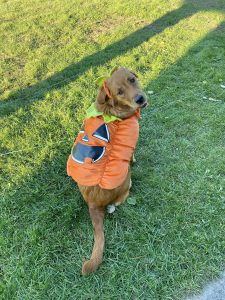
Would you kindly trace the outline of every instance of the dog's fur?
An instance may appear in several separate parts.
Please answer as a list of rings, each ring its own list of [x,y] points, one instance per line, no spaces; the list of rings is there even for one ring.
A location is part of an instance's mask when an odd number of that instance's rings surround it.
[[[147,103],[146,97],[139,87],[137,76],[126,68],[118,68],[113,73],[105,82],[105,88],[102,86],[99,91],[95,104],[98,111],[105,113],[103,114],[113,115],[123,119],[127,118],[133,115],[137,109],[144,107]],[[89,273],[95,271],[102,261],[104,245],[104,236],[103,223],[105,207],[110,204],[118,205],[125,201],[129,194],[129,190],[131,185],[131,179],[130,167],[129,169],[128,174],[122,185],[114,189],[110,190],[103,189],[98,186],[84,186],[78,185],[81,192],[89,208],[90,215],[94,229],[94,246],[90,260],[84,262],[82,269],[82,274],[84,275]],[[141,103],[135,101],[138,95],[143,97],[143,102]]]

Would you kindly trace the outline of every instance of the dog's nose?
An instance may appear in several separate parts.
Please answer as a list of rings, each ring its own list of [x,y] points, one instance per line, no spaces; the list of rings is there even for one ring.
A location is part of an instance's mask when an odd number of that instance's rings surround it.
[[[144,103],[145,100],[143,95],[136,95],[134,99],[135,102],[140,105]]]

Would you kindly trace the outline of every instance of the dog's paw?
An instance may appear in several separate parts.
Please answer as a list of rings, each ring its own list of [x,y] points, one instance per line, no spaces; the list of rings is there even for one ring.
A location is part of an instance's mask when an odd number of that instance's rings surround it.
[[[111,204],[113,205],[108,205],[107,207],[107,211],[110,215],[111,214],[115,211],[115,208],[116,210],[115,205]]]

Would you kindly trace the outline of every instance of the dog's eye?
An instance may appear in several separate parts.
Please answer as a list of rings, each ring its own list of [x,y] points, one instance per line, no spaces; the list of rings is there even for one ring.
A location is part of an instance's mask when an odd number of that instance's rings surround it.
[[[128,78],[128,81],[131,83],[135,83],[135,77],[131,77],[133,78]]]
[[[118,91],[118,95],[123,95],[123,93],[124,93],[122,89],[120,88]]]

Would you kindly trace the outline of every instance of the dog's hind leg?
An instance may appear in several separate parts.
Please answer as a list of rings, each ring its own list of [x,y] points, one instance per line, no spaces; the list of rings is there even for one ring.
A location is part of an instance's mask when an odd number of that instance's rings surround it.
[[[126,200],[129,195],[129,189],[125,194],[117,198],[116,202],[114,204],[115,206],[119,206],[120,205]]]
[[[91,259],[85,262],[84,263],[82,269],[82,275],[85,275],[90,273],[96,270],[101,263],[102,262],[104,246],[104,231],[103,227],[104,213],[104,208],[102,207],[99,208],[95,207],[89,207],[89,211],[92,222],[94,229],[94,246],[92,252]]]

